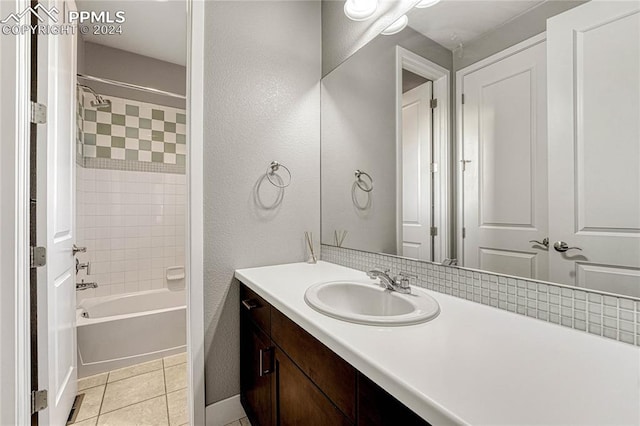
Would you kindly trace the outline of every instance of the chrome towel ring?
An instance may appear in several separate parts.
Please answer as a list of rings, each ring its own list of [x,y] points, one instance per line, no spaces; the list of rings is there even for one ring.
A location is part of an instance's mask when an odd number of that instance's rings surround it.
[[[285,188],[289,186],[291,182],[292,176],[290,170],[285,166],[277,161],[272,161],[265,175],[271,184],[279,188]],[[280,170],[281,167],[287,172],[288,176],[288,181],[286,184],[282,183],[278,183],[272,179],[275,176],[279,176],[275,174]],[[285,182],[282,179],[281,182]]]
[[[367,173],[363,171],[359,170],[355,171],[356,182],[357,186],[362,190],[366,192],[371,192],[373,189],[373,180],[371,176]],[[362,176],[366,176],[369,180],[369,184],[367,185],[362,185],[366,183],[362,178]]]

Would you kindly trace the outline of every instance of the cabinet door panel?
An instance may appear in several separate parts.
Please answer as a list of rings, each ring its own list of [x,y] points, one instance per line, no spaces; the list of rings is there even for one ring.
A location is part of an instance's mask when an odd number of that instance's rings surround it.
[[[271,426],[272,410],[271,385],[273,374],[265,372],[269,370],[265,354],[272,350],[271,342],[268,336],[243,314],[241,325],[241,402],[253,426]]]
[[[302,426],[320,426],[329,425],[334,426],[345,425],[354,425],[341,412],[320,390],[280,349],[275,348],[275,378],[273,382],[274,410],[274,424],[281,426],[297,425]]]
[[[291,320],[275,309],[272,309],[272,339],[291,359],[337,406],[351,421],[355,423],[356,409],[355,403],[356,393],[356,371],[353,367]]]

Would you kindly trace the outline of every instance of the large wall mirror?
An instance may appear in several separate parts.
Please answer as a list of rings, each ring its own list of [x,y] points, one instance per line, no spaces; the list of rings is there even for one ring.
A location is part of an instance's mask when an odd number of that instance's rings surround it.
[[[640,298],[640,7],[638,2],[592,1],[441,1],[432,6],[408,11],[408,26],[394,35],[379,35],[322,79],[322,244],[400,256],[586,288]]]

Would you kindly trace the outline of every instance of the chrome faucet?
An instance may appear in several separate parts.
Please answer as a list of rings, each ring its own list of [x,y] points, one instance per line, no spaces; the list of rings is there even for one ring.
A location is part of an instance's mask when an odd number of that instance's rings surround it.
[[[374,279],[379,278],[381,286],[390,291],[396,291],[400,293],[407,294],[411,294],[411,289],[409,281],[409,277],[418,278],[416,276],[401,272],[399,276],[393,277],[389,276],[390,269],[381,270],[379,269],[374,269],[367,272],[368,278]]]
[[[89,282],[85,283],[84,279],[80,282],[82,283],[76,283],[76,290],[79,291],[90,289],[94,289],[98,287],[98,284],[95,282]]]

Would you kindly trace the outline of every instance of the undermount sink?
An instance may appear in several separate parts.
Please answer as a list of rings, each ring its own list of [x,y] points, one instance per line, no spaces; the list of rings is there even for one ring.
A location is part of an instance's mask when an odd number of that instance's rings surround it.
[[[403,294],[382,288],[373,281],[366,282],[352,281],[332,281],[315,284],[309,287],[305,293],[305,302],[314,309],[325,315],[342,320],[361,324],[394,326],[415,324],[428,321],[436,317],[440,311],[439,305],[435,299],[420,289],[412,287],[412,294]]]

